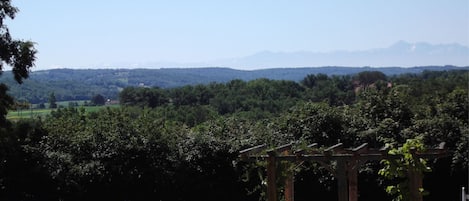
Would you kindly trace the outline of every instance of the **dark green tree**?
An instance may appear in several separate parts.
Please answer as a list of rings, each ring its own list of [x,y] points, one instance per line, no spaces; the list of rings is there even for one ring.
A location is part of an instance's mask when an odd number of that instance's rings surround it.
[[[49,96],[49,108],[57,108],[56,98],[54,93],[52,92]]]
[[[304,86],[308,88],[314,88],[312,87],[316,86],[316,82],[317,80],[316,75],[312,74],[308,74],[302,81],[301,79],[301,84]]]
[[[306,88],[305,98],[309,99],[310,101],[317,102],[326,102],[332,105],[340,105],[349,104],[353,102],[355,98],[353,85],[350,76],[334,76],[330,77],[325,74],[319,74],[315,75],[311,74],[305,77],[300,83]]]
[[[378,81],[383,81],[387,79],[385,74],[379,71],[363,71],[365,72],[358,73],[356,77],[356,82],[357,80],[358,84],[365,88],[366,88],[371,85]]]
[[[292,141],[300,140],[301,141],[305,141],[309,143],[317,143],[329,145],[334,144],[340,141],[346,144],[354,140],[348,140],[353,137],[347,135],[346,130],[346,122],[344,122],[344,116],[340,113],[338,109],[322,103],[317,103],[307,102],[309,103],[300,104],[293,108],[291,112],[286,114],[280,122],[281,133],[292,135]]]
[[[104,97],[102,95],[98,94],[96,95],[94,95],[91,99],[91,103],[94,105],[104,105],[106,101]]]
[[[45,109],[45,104],[44,103],[40,103],[37,107],[39,109]]]
[[[18,11],[17,7],[12,6],[10,0],[2,0],[0,3],[0,75],[3,73],[4,67],[9,66],[12,68],[12,72],[16,81],[21,84],[28,76],[30,68],[33,67],[35,59],[36,51],[34,47],[33,42],[29,41],[16,40],[12,38],[7,27],[4,23],[7,19],[14,19],[15,15]],[[13,98],[7,94],[8,87],[4,84],[0,82],[0,125],[5,125],[4,121],[6,121],[5,117],[7,113],[7,108],[14,104]]]
[[[168,99],[166,97],[165,91],[159,88],[142,88],[128,87],[123,90],[119,95],[120,101],[122,105],[127,106],[131,106],[148,107],[153,108],[164,105],[164,104],[168,103]]]

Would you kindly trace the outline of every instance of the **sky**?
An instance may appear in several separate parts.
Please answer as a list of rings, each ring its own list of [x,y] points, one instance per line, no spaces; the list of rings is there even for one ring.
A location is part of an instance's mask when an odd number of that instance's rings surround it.
[[[388,47],[400,40],[411,42],[426,42],[432,44],[456,43],[469,47],[469,0],[307,0],[173,0],[169,1],[157,0],[85,0],[75,1],[53,0],[12,0],[13,4],[20,10],[15,19],[7,23],[13,38],[35,41],[38,52],[35,69],[66,68],[136,67],[143,63],[162,62],[193,63],[243,57],[265,51],[282,52],[308,51],[313,52],[328,52],[340,50],[355,51]]]

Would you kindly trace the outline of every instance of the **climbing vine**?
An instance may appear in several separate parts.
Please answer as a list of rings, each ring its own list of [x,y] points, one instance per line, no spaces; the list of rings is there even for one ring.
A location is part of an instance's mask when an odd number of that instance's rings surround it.
[[[408,139],[401,147],[395,148],[391,148],[388,153],[389,155],[396,156],[402,156],[397,158],[387,159],[382,160],[381,163],[385,166],[379,170],[378,174],[386,179],[390,180],[393,182],[397,182],[397,184],[393,185],[386,186],[386,192],[391,195],[395,196],[393,201],[411,201],[411,193],[409,189],[410,183],[410,173],[421,175],[425,172],[430,172],[431,168],[427,166],[427,161],[424,159],[415,157],[415,152],[424,152],[425,150],[424,144],[420,138],[414,139]],[[422,195],[428,194],[426,193],[423,188],[419,188],[419,193]],[[392,146],[391,144],[386,146]]]

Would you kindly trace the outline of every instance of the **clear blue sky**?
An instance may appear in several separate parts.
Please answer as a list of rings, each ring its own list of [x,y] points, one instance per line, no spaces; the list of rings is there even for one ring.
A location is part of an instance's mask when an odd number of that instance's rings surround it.
[[[111,66],[123,63],[156,62],[162,61],[181,62],[198,62],[247,56],[263,51],[274,51],[289,52],[300,51],[327,52],[337,50],[362,50],[387,47],[400,40],[411,42],[427,42],[432,44],[453,43],[469,46],[469,0],[288,0],[172,0],[168,1],[156,0],[82,0],[76,1],[54,0],[11,0],[20,10],[15,20],[7,22],[14,38],[30,40],[37,42],[38,56],[37,69],[60,67],[80,67]]]

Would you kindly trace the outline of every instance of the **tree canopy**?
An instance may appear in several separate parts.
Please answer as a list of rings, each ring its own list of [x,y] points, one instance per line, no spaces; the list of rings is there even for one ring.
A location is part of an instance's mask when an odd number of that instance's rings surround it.
[[[447,158],[426,162],[433,170],[425,175],[424,188],[431,193],[425,200],[457,199],[459,187],[467,182],[468,131],[468,100],[467,83],[468,71],[449,71],[445,72],[427,72],[386,77],[386,83],[379,79],[364,88],[356,80],[356,76],[306,75],[303,82],[263,79],[247,81],[237,79],[226,83],[215,83],[169,88],[132,87],[123,89],[120,95],[121,107],[109,107],[93,112],[86,112],[84,108],[71,107],[54,110],[49,117],[16,122],[0,131],[0,199],[5,200],[189,200],[243,200],[256,201],[262,197],[265,188],[264,175],[261,162],[250,165],[237,159],[239,150],[261,144],[271,147],[294,142],[301,146],[311,143],[328,146],[341,142],[346,147],[354,147],[367,142],[371,148],[379,148],[385,145],[402,148],[409,139],[418,139],[426,148],[445,141],[450,154]],[[318,164],[305,162],[295,165],[295,197],[300,200],[313,196],[336,196],[336,185],[332,175]],[[359,174],[360,200],[382,200],[391,199],[384,189],[397,183],[385,180],[377,174],[380,169],[387,168],[385,164],[368,162],[363,164]]]
[[[36,52],[33,42],[13,39],[6,24],[5,23],[6,19],[14,19],[18,9],[11,5],[11,0],[2,0],[0,3],[0,76],[6,67],[11,67],[14,78],[20,85],[24,79],[28,78],[29,73],[34,64]],[[13,98],[7,94],[8,87],[4,84],[0,82],[0,123],[4,126],[5,116],[7,113],[7,108],[14,104]]]
[[[91,99],[91,103],[94,105],[104,105],[106,101],[106,100],[101,94],[98,94],[94,95]]]

